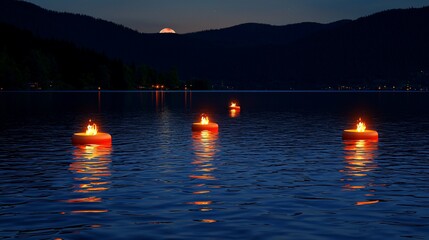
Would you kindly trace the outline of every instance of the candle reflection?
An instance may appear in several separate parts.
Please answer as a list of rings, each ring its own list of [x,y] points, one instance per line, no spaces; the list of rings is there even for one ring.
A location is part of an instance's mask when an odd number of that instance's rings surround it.
[[[193,193],[197,198],[197,200],[192,202],[188,202],[188,204],[198,206],[199,212],[209,212],[213,210],[210,206],[214,203],[209,198],[211,192],[211,188],[215,188],[210,185],[210,181],[217,180],[213,173],[216,169],[213,164],[214,157],[217,151],[216,145],[217,143],[218,133],[205,130],[198,132],[193,132],[192,139],[193,137],[194,159],[192,164],[196,166],[194,173],[189,176],[192,180],[198,181],[193,187],[197,189]],[[205,223],[213,223],[217,221],[213,219],[205,219],[196,220]]]
[[[233,118],[239,117],[240,113],[240,111],[238,111],[235,109],[230,109],[229,111],[229,115],[232,119]]]
[[[88,209],[88,203],[100,203],[104,200],[102,198],[94,195],[98,193],[98,194],[109,189],[110,182],[106,178],[111,176],[110,168],[109,166],[111,162],[110,156],[111,152],[111,146],[95,145],[77,145],[73,151],[74,161],[70,164],[69,168],[75,175],[74,179],[77,183],[75,186],[74,193],[84,196],[67,200],[64,202],[76,204],[80,204],[85,207],[85,209],[73,210],[72,213],[102,213],[109,211],[106,209]]]
[[[363,201],[354,202],[356,206],[374,204],[380,201],[376,199],[373,199],[375,195],[375,189],[367,189],[375,185],[373,181],[374,179],[369,176],[369,173],[377,168],[377,165],[374,161],[378,147],[378,140],[344,140],[344,150],[345,168],[339,171],[345,174],[345,178],[340,179],[345,182],[343,189],[347,191],[366,191],[364,196],[370,198]]]

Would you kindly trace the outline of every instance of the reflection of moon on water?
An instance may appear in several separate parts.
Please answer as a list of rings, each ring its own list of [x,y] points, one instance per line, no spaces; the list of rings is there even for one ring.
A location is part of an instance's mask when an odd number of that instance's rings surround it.
[[[368,174],[378,167],[374,161],[378,147],[378,140],[344,140],[344,150],[345,168],[339,171],[344,173],[345,177],[341,180],[345,182],[343,189],[347,191],[366,191],[367,193],[363,195],[369,198],[364,201],[359,201],[354,204],[357,205],[363,205],[374,204],[380,201],[372,198],[375,196],[375,190],[371,189],[368,189],[368,187],[374,186],[374,179]]]
[[[205,130],[198,132],[193,132],[192,139],[193,137],[193,145],[195,157],[192,163],[194,165],[196,165],[195,173],[188,176],[193,180],[198,182],[193,186],[197,189],[192,193],[197,196],[198,196],[198,200],[187,203],[189,204],[199,206],[199,212],[208,212],[213,210],[209,207],[213,202],[208,199],[207,195],[211,193],[211,188],[208,184],[207,185],[208,181],[217,180],[213,173],[216,169],[212,162],[217,151],[216,146],[217,139],[218,137],[218,133]],[[213,223],[217,221],[213,219],[200,219],[199,222],[208,223]]]
[[[84,196],[77,198],[66,200],[65,202],[77,204],[88,203],[99,203],[103,201],[101,197],[94,196],[94,194],[108,190],[110,182],[105,179],[111,176],[111,174],[109,166],[111,162],[110,156],[111,152],[111,146],[95,145],[80,145],[75,147],[73,152],[74,160],[70,165],[68,169],[76,175],[74,179],[77,183],[74,192],[80,195],[92,195],[90,196]],[[71,213],[98,213],[109,212],[105,209],[84,209],[80,210],[75,210]]]

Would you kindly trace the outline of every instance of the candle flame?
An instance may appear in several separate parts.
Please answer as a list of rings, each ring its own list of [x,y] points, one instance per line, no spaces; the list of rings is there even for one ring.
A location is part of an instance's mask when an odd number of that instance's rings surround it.
[[[95,123],[94,124],[90,118],[88,125],[87,126],[86,135],[96,135],[98,131],[97,126]]]
[[[235,102],[231,102],[230,108],[231,107],[236,107],[236,103]]]
[[[209,120],[208,116],[203,115],[201,118],[201,124],[204,125],[208,125],[209,124]]]
[[[360,117],[357,124],[357,129],[356,127],[357,132],[364,132],[366,128],[366,125],[365,124],[361,119]]]

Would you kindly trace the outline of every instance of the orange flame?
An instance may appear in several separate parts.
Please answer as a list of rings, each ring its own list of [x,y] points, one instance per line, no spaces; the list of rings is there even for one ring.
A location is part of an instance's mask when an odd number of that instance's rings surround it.
[[[204,116],[204,114],[201,118],[201,124],[204,125],[208,125],[209,124],[209,120],[208,116]]]
[[[94,124],[90,118],[88,125],[87,126],[86,135],[96,135],[98,131],[97,126],[95,123]]]
[[[231,102],[230,108],[231,107],[236,107],[236,103],[235,102]]]
[[[357,132],[364,132],[366,130],[366,126],[365,124],[361,119],[360,117],[357,124],[357,129],[356,127]]]

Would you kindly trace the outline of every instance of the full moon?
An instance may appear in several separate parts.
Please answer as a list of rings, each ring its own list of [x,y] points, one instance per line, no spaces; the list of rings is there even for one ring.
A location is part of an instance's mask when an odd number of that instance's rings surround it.
[[[173,29],[169,28],[164,28],[158,33],[171,33],[169,34],[174,33],[172,34],[176,33]]]

